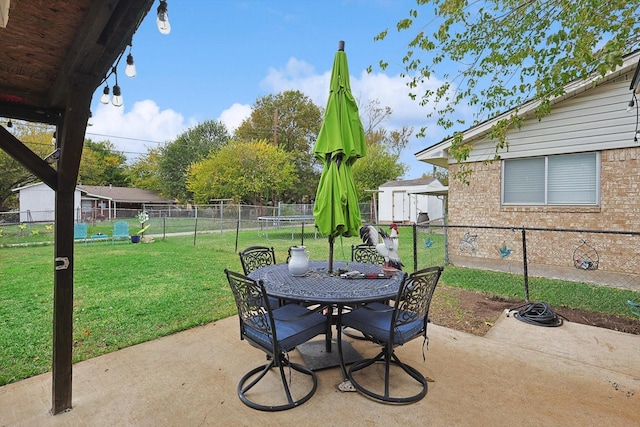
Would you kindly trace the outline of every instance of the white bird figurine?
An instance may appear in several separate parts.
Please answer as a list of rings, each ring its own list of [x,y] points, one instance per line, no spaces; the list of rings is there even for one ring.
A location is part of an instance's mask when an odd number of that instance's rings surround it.
[[[392,267],[401,270],[403,266],[398,253],[398,229],[396,224],[391,224],[390,227],[390,234],[379,228],[379,233],[372,225],[367,225],[360,228],[360,235],[364,243],[376,247],[377,252],[385,259],[385,267]]]

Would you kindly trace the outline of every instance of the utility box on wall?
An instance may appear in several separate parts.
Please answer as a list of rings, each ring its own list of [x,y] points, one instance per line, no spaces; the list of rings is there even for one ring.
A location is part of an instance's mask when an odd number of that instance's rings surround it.
[[[444,215],[444,195],[446,195],[447,187],[442,185],[436,178],[425,178],[427,179],[404,180],[390,181],[379,187],[378,198],[378,219],[380,223],[409,223],[424,222],[426,217],[430,220],[442,219]],[[433,195],[433,193],[443,194],[441,196]]]

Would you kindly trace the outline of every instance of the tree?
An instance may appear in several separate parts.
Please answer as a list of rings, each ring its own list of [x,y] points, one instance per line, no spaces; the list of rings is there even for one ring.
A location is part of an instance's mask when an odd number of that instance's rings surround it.
[[[371,131],[365,134],[368,144],[377,144],[385,147],[388,152],[396,155],[398,159],[404,149],[405,149],[409,142],[413,129],[404,126],[399,130],[395,130],[389,131],[383,127]]]
[[[87,185],[101,185],[128,186],[128,179],[125,170],[126,157],[123,153],[115,151],[115,146],[109,141],[94,142],[88,138],[84,143],[83,150],[78,176],[78,182]]]
[[[390,131],[383,127],[384,122],[390,118],[393,112],[390,107],[380,107],[380,100],[371,100],[363,107],[359,108],[365,131],[365,138],[367,146],[367,155],[355,163],[353,169],[354,179],[358,193],[359,201],[366,201],[371,199],[373,194],[364,190],[377,190],[379,186],[391,180],[396,180],[406,172],[406,166],[399,161],[401,154],[408,144],[414,129],[404,126],[399,130]]]
[[[447,129],[467,124],[463,117],[456,113],[460,106],[471,106],[477,108],[472,125],[513,109],[513,114],[497,122],[490,133],[496,141],[496,155],[499,149],[508,148],[507,132],[521,124],[522,118],[518,116],[517,106],[532,98],[540,102],[535,113],[541,118],[550,111],[550,99],[563,95],[565,85],[574,80],[601,76],[621,65],[623,55],[636,49],[640,46],[639,28],[640,2],[623,0],[551,0],[547,1],[491,0],[480,2],[465,0],[417,0],[418,7],[409,11],[409,17],[397,23],[398,31],[415,30],[416,34],[409,44],[403,60],[405,70],[403,76],[410,76],[409,86],[414,89],[432,78],[444,79],[436,88],[428,86],[424,93],[415,92],[410,95],[424,105],[435,105],[428,117],[437,116],[437,126]],[[459,163],[467,158],[471,147],[465,144],[460,133],[456,131],[450,152]],[[384,39],[389,34],[387,29],[376,36],[377,41]],[[386,69],[387,63],[381,62],[381,67]]]
[[[158,191],[162,189],[158,173],[160,158],[161,158],[159,149],[149,149],[147,153],[138,158],[137,160],[126,168],[126,174],[130,184],[136,188]]]
[[[297,180],[295,187],[286,190],[279,196],[283,199],[300,201],[304,196],[314,195],[319,178],[319,172],[313,168],[314,160],[311,150],[322,123],[322,111],[306,96],[299,91],[286,91],[275,95],[268,95],[257,99],[253,106],[251,116],[243,121],[234,134],[235,139],[247,141],[262,139],[292,154]]]
[[[222,122],[207,120],[178,136],[176,140],[165,145],[160,148],[161,157],[158,166],[158,176],[163,194],[168,197],[176,198],[182,201],[192,200],[186,185],[186,174],[190,165],[203,159],[212,152],[216,152],[229,141],[229,133]]]
[[[389,131],[381,125],[394,113],[389,106],[381,107],[378,99],[369,100],[368,104],[363,107],[359,107],[367,140],[369,144],[376,143],[381,144],[388,148],[391,153],[395,153],[399,156],[409,143],[409,139],[413,133],[413,128],[404,126],[399,130],[395,130]]]
[[[371,199],[371,193],[364,190],[377,190],[379,186],[391,180],[399,179],[406,171],[406,166],[399,162],[399,156],[390,152],[381,144],[367,144],[367,155],[355,162],[352,169],[358,195],[359,202],[366,201]]]
[[[433,171],[430,173],[423,173],[421,177],[422,178],[434,178],[439,180],[443,185],[448,186],[448,170],[434,165],[433,167]]]
[[[216,152],[212,152],[204,159],[191,165],[188,170],[186,183],[189,191],[193,193],[194,203],[208,203],[213,198],[230,198],[255,205],[261,205],[262,196],[270,191],[281,191],[292,186],[294,182],[294,166],[291,160],[291,154],[274,146],[266,140],[247,142],[234,140]]]
[[[6,211],[12,209],[18,208],[18,200],[16,194],[11,190],[38,181],[36,177],[16,160],[3,150],[0,150],[0,189],[0,211]],[[48,154],[53,151],[55,147],[51,143],[53,130],[46,127],[32,125],[18,121],[12,121],[12,126],[11,131],[15,137],[23,143],[36,154],[43,158]]]

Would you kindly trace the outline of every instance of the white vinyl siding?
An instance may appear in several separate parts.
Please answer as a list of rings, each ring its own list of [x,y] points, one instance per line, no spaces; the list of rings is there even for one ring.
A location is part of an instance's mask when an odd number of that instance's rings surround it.
[[[511,130],[507,137],[509,143],[508,148],[498,150],[498,155],[503,159],[517,159],[575,153],[592,152],[629,147],[637,145],[634,141],[636,121],[636,115],[625,112],[629,99],[629,80],[619,78],[579,94],[554,106],[550,114],[539,120],[534,117],[527,119],[521,128]],[[496,141],[486,136],[469,142],[474,146],[466,162],[474,162],[492,159],[496,153]]]
[[[502,201],[505,205],[515,204],[526,205],[597,205],[599,197],[599,169],[600,157],[598,153],[581,153],[577,154],[562,155],[520,159],[503,160]]]

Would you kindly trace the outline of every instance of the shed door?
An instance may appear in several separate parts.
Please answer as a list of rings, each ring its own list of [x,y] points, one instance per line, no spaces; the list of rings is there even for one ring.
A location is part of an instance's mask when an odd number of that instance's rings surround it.
[[[398,191],[393,191],[392,196],[393,201],[392,210],[392,222],[402,222],[409,221],[409,201],[408,196],[405,190],[396,190]]]

